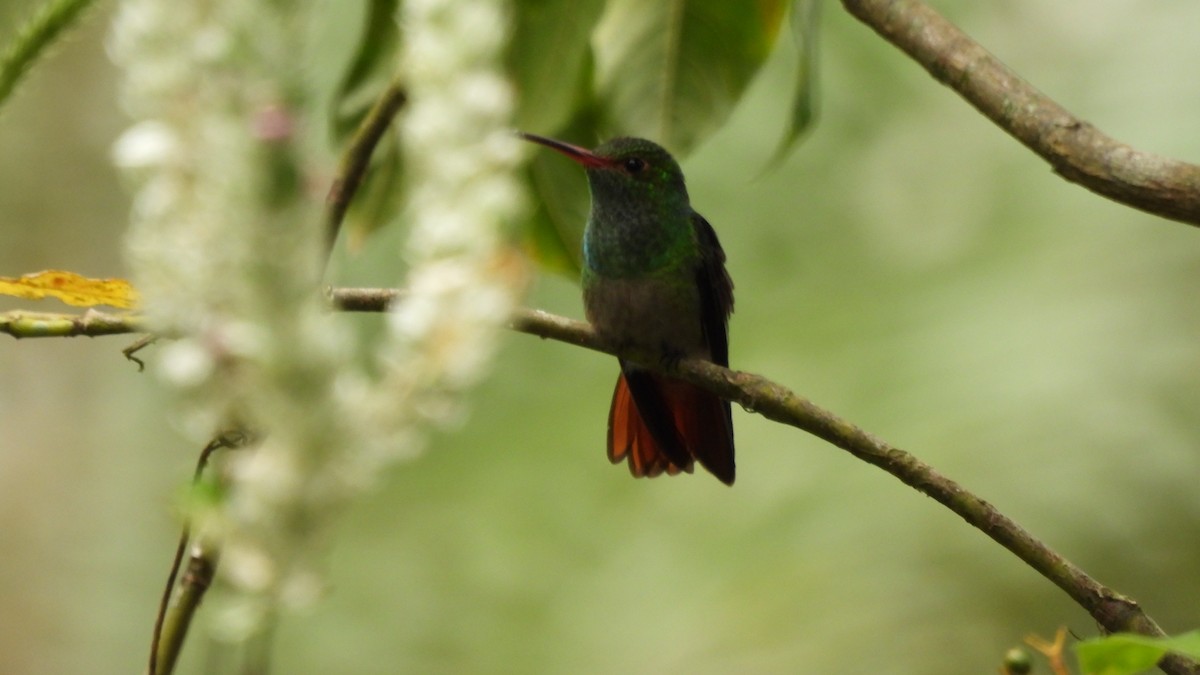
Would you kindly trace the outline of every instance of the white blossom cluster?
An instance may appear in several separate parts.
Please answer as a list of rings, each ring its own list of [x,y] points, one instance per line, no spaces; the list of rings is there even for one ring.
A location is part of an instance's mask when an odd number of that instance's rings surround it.
[[[160,374],[184,398],[186,432],[200,442],[224,427],[244,426],[262,437],[262,444],[233,456],[230,498],[205,514],[199,530],[221,542],[224,578],[232,583],[236,618],[221,624],[251,630],[279,604],[300,604],[313,596],[317,585],[308,571],[314,535],[344,491],[322,474],[323,465],[355,445],[353,425],[330,394],[345,374],[351,342],[322,304],[319,291],[322,271],[319,201],[306,194],[302,178],[307,159],[298,135],[308,105],[298,54],[303,54],[305,29],[318,3],[293,0],[276,2],[124,0],[114,24],[109,52],[124,71],[124,101],[136,122],[116,144],[116,160],[134,181],[136,190],[128,247],[131,266],[152,325],[174,338],[161,349]]]
[[[409,262],[405,299],[390,316],[391,333],[375,357],[381,377],[371,378],[355,357],[353,339],[321,302],[322,244],[320,205],[304,188],[307,159],[296,129],[324,106],[307,97],[302,62],[311,23],[327,4],[306,0],[200,0],[124,0],[115,21],[109,52],[124,71],[124,100],[136,122],[117,143],[115,157],[137,189],[127,250],[151,325],[175,338],[162,348],[160,372],[185,403],[185,429],[199,441],[230,425],[244,425],[262,439],[258,445],[232,454],[230,496],[199,524],[222,548],[221,575],[234,589],[219,625],[234,639],[244,638],[277,609],[306,604],[321,590],[311,560],[337,507],[363,490],[386,464],[416,453],[427,425],[455,420],[462,391],[480,378],[527,277],[523,260],[505,245],[505,231],[520,214],[524,197],[512,173],[521,155],[515,138],[505,131],[513,106],[511,88],[500,72],[508,18],[494,0],[408,0],[400,18],[405,35],[402,63],[410,104],[402,119],[410,199],[406,217],[414,224],[403,254]]]
[[[403,252],[411,264],[404,286],[409,295],[391,314],[391,339],[385,350],[392,363],[384,383],[397,399],[409,401],[404,410],[443,424],[454,420],[458,412],[458,394],[481,377],[496,344],[496,331],[511,314],[528,280],[524,260],[503,243],[524,209],[524,194],[513,174],[523,155],[519,141],[507,127],[514,109],[513,90],[501,71],[507,22],[503,4],[492,0],[410,0],[404,4],[400,20],[405,32],[401,63],[410,100],[400,124],[410,177],[408,215],[414,226]],[[379,416],[395,418],[395,410],[378,410]],[[396,432],[407,433],[402,422]]]

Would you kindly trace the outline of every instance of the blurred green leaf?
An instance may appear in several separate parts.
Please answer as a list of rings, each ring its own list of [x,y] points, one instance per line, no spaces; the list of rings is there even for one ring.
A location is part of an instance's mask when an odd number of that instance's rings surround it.
[[[790,150],[796,141],[810,126],[814,118],[815,79],[817,54],[816,50],[820,3],[816,0],[793,0],[790,12],[791,33],[797,53],[793,78],[795,87],[791,101],[790,112],[784,134],[776,154],[776,160],[782,159]]]
[[[1164,639],[1132,634],[1115,634],[1107,637],[1088,640],[1079,643],[1076,648],[1081,670],[1088,675],[1131,675],[1154,668],[1157,662],[1168,652],[1176,653],[1192,659],[1200,659],[1200,630]]]
[[[589,209],[589,191],[584,171],[577,165],[555,152],[535,150],[529,165],[529,172],[536,207],[530,218],[525,240],[532,256],[544,267],[571,278],[578,278],[581,267],[581,240]],[[598,126],[596,106],[586,106],[579,109],[574,120],[556,137],[588,147],[597,145],[592,131]]]
[[[51,0],[41,4],[33,15],[21,26],[0,55],[0,105],[7,101],[19,82],[41,55],[73,25],[77,22],[83,11],[92,4],[94,0]]]
[[[215,510],[219,508],[228,495],[228,489],[219,478],[210,473],[206,473],[195,480],[179,487],[174,499],[174,505],[175,514],[183,523],[192,522],[215,515]]]
[[[518,128],[543,134],[554,133],[569,121],[589,82],[592,69],[590,35],[604,7],[602,0],[519,0],[516,4],[514,31],[507,54],[507,67],[520,94],[515,119]]]
[[[542,268],[569,278],[579,278],[581,261],[573,254],[571,242],[563,239],[560,231],[545,205],[540,202],[530,215],[523,243],[527,252]]]
[[[371,158],[371,162],[363,181],[345,216],[342,227],[346,232],[348,249],[355,252],[361,247],[365,238],[378,229],[388,224],[401,209],[403,194],[401,183],[403,172],[403,157],[394,127],[390,127],[380,140]]]
[[[793,30],[798,49],[794,92],[780,155],[799,137],[812,120],[811,88],[817,3],[813,0],[765,0],[748,3],[678,0],[662,3],[625,0],[570,2],[563,0],[522,0],[518,5],[515,30],[509,51],[509,68],[521,93],[517,121],[520,128],[593,147],[604,136],[627,134],[656,138],[676,152],[684,153],[721,126],[774,47],[790,4]],[[587,189],[583,175],[557,158],[539,152],[529,167],[537,206],[526,232],[526,243],[537,261],[555,271],[577,277],[580,263],[578,243],[587,217]]]
[[[362,31],[355,55],[342,78],[331,102],[330,121],[334,141],[341,141],[348,137],[357,127],[370,108],[379,92],[393,76],[396,54],[399,44],[399,26],[395,18],[399,0],[369,0]]]
[[[397,54],[400,42],[400,28],[396,18],[399,0],[368,0],[364,21],[354,57],[347,68],[331,100],[330,117],[331,132],[335,143],[341,144],[357,131],[380,96],[395,76]],[[357,249],[368,235],[392,220],[399,210],[402,199],[400,184],[402,173],[402,159],[396,135],[390,126],[373,153],[362,183],[347,210],[342,225],[347,234],[349,249]]]
[[[583,171],[572,171],[575,167],[561,165],[560,158],[543,151],[531,160],[529,170],[532,184],[537,198],[535,211],[531,214],[526,240],[531,256],[547,269],[577,279],[581,266],[579,244],[587,217],[588,193]]]
[[[597,72],[597,96],[620,133],[655,138],[676,153],[685,153],[724,122],[743,91],[771,51],[785,13],[786,3],[782,0],[759,0],[755,2],[676,0],[649,3],[644,0],[611,0],[594,36]]]

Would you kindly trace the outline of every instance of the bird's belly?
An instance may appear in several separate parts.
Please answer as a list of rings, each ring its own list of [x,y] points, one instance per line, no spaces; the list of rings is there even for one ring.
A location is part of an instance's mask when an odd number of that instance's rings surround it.
[[[700,305],[697,289],[652,279],[596,279],[585,289],[584,300],[587,317],[603,340],[620,345],[638,345],[646,348],[671,350],[685,356],[710,358],[700,323]]]

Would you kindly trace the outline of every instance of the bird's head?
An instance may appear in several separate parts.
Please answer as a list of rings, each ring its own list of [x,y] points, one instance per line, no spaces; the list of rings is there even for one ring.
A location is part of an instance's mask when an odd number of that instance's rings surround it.
[[[657,207],[688,207],[688,197],[682,172],[677,162],[664,148],[649,140],[630,137],[620,137],[607,141],[593,150],[532,134],[520,133],[520,138],[554,149],[583,166],[587,173],[594,204],[631,206],[646,205]]]

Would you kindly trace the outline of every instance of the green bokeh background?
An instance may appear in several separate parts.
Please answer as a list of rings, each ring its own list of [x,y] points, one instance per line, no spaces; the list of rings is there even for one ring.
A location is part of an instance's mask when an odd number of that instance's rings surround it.
[[[1200,231],[1117,206],[1070,184],[830,2],[823,17],[819,121],[801,147],[777,171],[762,172],[779,130],[782,67],[767,69],[727,128],[684,162],[694,203],[719,230],[738,289],[731,341],[733,366],[770,376],[926,460],[990,501],[1102,581],[1137,598],[1172,633],[1200,626],[1200,301]],[[605,420],[616,366],[609,357],[510,333],[492,377],[471,398],[472,414],[458,430],[438,435],[425,455],[398,468],[343,517],[328,554],[328,594],[309,614],[286,618],[276,636],[274,662],[278,673],[684,673],[996,673],[1004,651],[1032,631],[1048,636],[1061,624],[1089,637],[1096,625],[1057,589],[939,505],[821,441],[736,409],[739,481],[729,490],[707,475],[637,482],[604,459]],[[177,527],[171,508],[198,450],[183,440],[162,387],[119,356],[124,338],[13,341],[4,337],[0,352],[0,673],[139,672]],[[0,118],[0,276],[58,267],[97,276],[125,275],[120,249],[129,200],[107,157],[124,125],[103,43],[110,6],[104,6],[42,63]],[[937,6],[1021,74],[1085,119],[1139,148],[1200,161],[1199,5],[1190,0],[1126,3],[959,0]],[[558,277],[541,278],[528,304],[579,317],[578,289]],[[347,10],[329,26],[330,60],[313,76],[332,80],[359,19]],[[187,647],[181,672],[220,672],[229,661],[198,631]],[[391,277],[377,267],[386,233],[340,273],[357,284]],[[0,0],[0,31],[5,36],[31,3]]]

